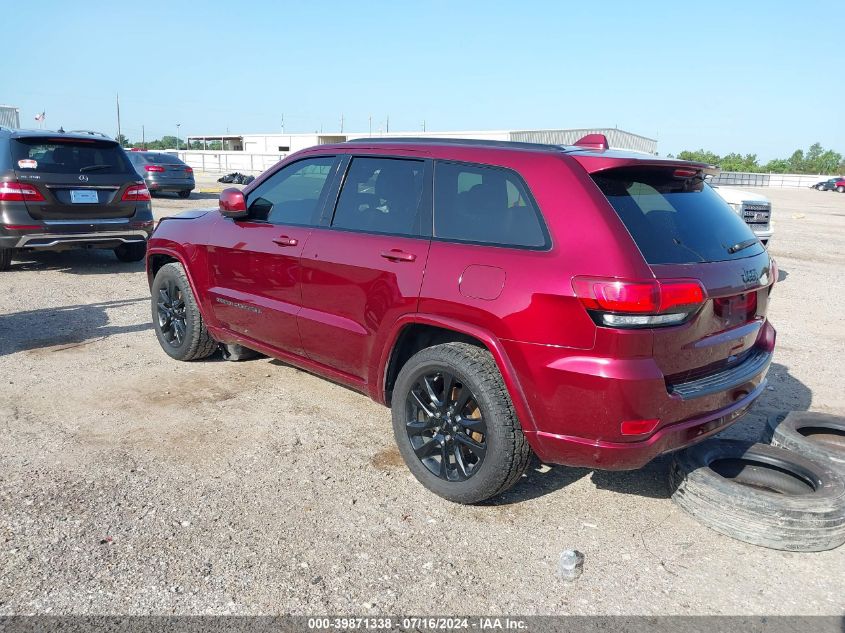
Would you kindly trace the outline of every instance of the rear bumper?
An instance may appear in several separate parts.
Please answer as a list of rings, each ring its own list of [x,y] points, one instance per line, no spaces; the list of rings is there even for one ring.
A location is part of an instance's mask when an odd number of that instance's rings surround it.
[[[158,192],[161,191],[167,192],[180,191],[192,191],[195,187],[195,179],[170,179],[154,180],[150,179],[145,181],[149,190]]]
[[[659,455],[681,449],[704,439],[727,428],[742,417],[767,386],[767,380],[762,379],[753,391],[729,407],[660,428],[646,440],[634,442],[612,442],[589,438],[561,435],[541,431],[527,436],[535,451],[542,460],[551,463],[561,463],[573,466],[597,468],[609,470],[631,470],[640,468]]]
[[[527,439],[540,458],[549,463],[613,470],[638,469],[660,454],[677,450],[726,428],[742,416],[765,389],[767,372],[771,362],[775,333],[770,324],[765,322],[754,345],[743,360],[725,370],[681,383],[669,383],[652,357],[612,358],[592,356],[588,351],[504,341],[504,346],[520,382],[522,393],[534,424],[524,424]],[[630,421],[657,421],[653,431],[647,434],[622,435],[622,423]]]
[[[127,243],[145,242],[149,236],[149,232],[141,230],[129,230],[131,231],[88,233],[43,233],[24,235],[17,237],[0,237],[0,248],[56,250],[87,247],[96,247],[109,248]]]

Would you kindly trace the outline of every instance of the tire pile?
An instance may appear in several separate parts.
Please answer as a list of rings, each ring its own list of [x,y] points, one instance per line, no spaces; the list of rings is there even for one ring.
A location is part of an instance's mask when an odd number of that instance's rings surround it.
[[[228,183],[248,185],[255,180],[255,177],[251,175],[246,175],[238,172],[234,172],[225,175],[218,179],[217,181],[221,183]]]
[[[845,418],[812,412],[792,412],[769,418],[763,438],[768,444],[716,439],[704,442],[677,454],[670,470],[673,501],[707,527],[738,540],[773,549],[800,552],[832,550],[845,542]]]

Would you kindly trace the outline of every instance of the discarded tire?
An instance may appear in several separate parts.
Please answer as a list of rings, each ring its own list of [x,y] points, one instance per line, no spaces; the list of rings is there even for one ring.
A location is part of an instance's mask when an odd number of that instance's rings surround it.
[[[811,412],[791,412],[786,415],[781,414],[769,417],[764,437],[765,441],[773,445],[792,450],[818,462],[826,464],[845,476],[845,418],[827,414]]]
[[[840,475],[826,466],[784,449],[763,444],[752,444],[731,440],[711,440],[676,454],[670,471],[673,499],[677,504],[707,527],[741,541],[774,549],[792,551],[822,551],[832,549],[845,542],[845,483]]]

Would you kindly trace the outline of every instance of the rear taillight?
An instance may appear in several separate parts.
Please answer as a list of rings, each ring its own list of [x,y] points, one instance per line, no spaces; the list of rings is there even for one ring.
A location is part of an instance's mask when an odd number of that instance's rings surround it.
[[[165,168],[161,166],[157,165],[146,165],[144,169],[148,172],[164,172]]]
[[[188,166],[185,167],[185,172],[191,174],[193,173],[193,171],[192,167]]]
[[[121,199],[123,201],[148,201],[152,199],[146,185],[130,185],[125,191]]]
[[[0,182],[0,201],[22,201],[41,202],[45,200],[36,187],[28,183],[22,183],[21,182]]]
[[[574,292],[597,324],[609,327],[628,328],[666,326],[682,323],[698,310],[707,298],[704,289],[699,281],[691,279],[638,281],[600,278],[576,277],[571,281]]]

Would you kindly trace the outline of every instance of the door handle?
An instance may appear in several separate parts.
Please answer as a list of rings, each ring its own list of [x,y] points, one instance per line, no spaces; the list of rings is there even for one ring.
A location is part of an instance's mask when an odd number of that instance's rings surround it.
[[[292,238],[287,236],[281,236],[272,240],[276,244],[283,247],[294,246],[298,245],[298,241],[296,238]]]
[[[414,254],[405,252],[398,249],[392,249],[390,250],[381,252],[380,256],[391,261],[404,262],[412,262],[416,260],[416,255]]]

